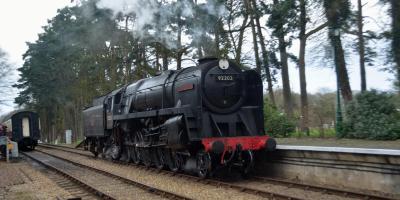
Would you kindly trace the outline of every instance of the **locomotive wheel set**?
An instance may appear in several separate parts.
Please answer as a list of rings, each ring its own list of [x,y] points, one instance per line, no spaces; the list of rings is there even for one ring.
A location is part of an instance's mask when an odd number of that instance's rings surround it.
[[[275,140],[266,135],[264,131],[262,83],[261,77],[253,70],[242,70],[234,63],[224,59],[207,58],[199,60],[199,65],[178,70],[168,70],[157,76],[141,80],[113,91],[106,95],[93,100],[92,106],[83,111],[85,139],[85,148],[89,150],[96,156],[100,154],[104,157],[115,160],[122,160],[159,168],[167,167],[173,171],[178,171],[182,170],[196,173],[201,177],[205,177],[220,169],[236,169],[245,174],[250,172],[254,164],[254,154],[260,151],[274,151],[276,144]]]

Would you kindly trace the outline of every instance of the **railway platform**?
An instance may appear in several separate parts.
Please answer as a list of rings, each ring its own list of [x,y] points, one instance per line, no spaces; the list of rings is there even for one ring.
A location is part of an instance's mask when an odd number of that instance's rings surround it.
[[[396,198],[400,198],[400,150],[388,149],[357,148],[335,147],[305,146],[287,145],[278,145],[276,151],[269,153],[264,157],[258,159],[262,160],[255,171],[260,175],[271,177],[291,179],[302,182],[325,185],[337,188],[347,188],[355,191],[368,190],[374,193],[379,193],[394,194]]]

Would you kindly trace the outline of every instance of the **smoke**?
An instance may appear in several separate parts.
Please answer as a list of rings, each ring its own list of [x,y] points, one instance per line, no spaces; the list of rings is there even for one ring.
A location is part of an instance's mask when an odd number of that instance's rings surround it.
[[[207,32],[215,25],[215,21],[199,23],[195,20],[207,20],[198,15],[207,14],[216,18],[226,16],[227,10],[224,5],[218,4],[214,1],[201,2],[196,4],[192,1],[187,0],[181,1],[167,1],[162,3],[157,0],[101,0],[96,3],[98,8],[112,10],[115,17],[121,14],[133,16],[134,20],[131,28],[135,37],[142,38],[150,38],[156,42],[162,43],[162,44],[171,49],[177,48],[177,39],[176,32],[177,26],[176,21],[181,20],[188,23],[185,24],[191,28],[190,35],[182,35],[183,40],[183,44],[189,44],[190,40],[195,41],[200,41],[202,36]]]
[[[136,16],[135,24],[136,30],[142,30],[146,25],[150,25],[154,23],[154,17],[158,10],[158,3],[154,0],[102,0],[97,3],[98,8],[109,9],[113,11],[115,15],[121,13],[124,15],[132,14],[133,12]]]

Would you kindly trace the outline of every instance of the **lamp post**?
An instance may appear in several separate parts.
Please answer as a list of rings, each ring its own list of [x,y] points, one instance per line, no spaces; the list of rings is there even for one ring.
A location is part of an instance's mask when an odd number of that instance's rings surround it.
[[[337,84],[336,105],[336,127],[335,125],[336,131],[336,135],[341,134],[342,132],[342,122],[343,122],[341,106],[340,95],[340,83],[337,77]],[[336,72],[336,75],[338,75],[338,72]]]

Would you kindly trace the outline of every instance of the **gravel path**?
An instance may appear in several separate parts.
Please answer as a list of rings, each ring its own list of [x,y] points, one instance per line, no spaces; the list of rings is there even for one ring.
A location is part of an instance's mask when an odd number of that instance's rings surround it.
[[[72,196],[62,188],[61,188],[40,172],[24,161],[23,160],[18,163],[7,163],[1,162],[0,165],[0,199],[14,200],[25,199],[39,199],[43,200],[66,199]]]
[[[37,148],[43,151],[86,165],[100,169],[132,180],[164,190],[182,195],[194,199],[239,199],[247,200],[256,199],[266,199],[256,195],[254,195],[243,193],[236,190],[230,190],[223,187],[218,187],[192,181],[178,177],[174,177],[166,174],[156,173],[143,169],[135,168],[130,166],[120,165],[111,162],[98,159],[90,158],[57,150],[51,150],[43,148]]]

